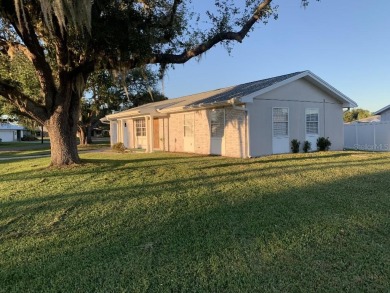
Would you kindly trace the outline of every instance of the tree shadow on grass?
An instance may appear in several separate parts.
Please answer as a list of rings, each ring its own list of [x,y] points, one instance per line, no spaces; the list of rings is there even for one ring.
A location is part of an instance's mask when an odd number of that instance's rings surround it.
[[[240,186],[240,190],[220,188],[231,184],[231,178],[244,171],[228,172],[215,183],[216,173],[197,176],[184,181],[166,180],[162,185],[154,182],[140,185],[101,187],[88,196],[78,192],[38,198],[33,201],[22,201],[0,208],[15,211],[2,216],[17,218],[3,229],[1,245],[20,245],[22,250],[8,250],[3,259],[4,270],[0,270],[0,282],[7,292],[27,290],[36,291],[96,292],[125,290],[130,291],[168,292],[189,291],[225,292],[254,291],[352,291],[364,288],[370,291],[382,291],[389,287],[390,233],[390,201],[386,192],[390,187],[390,173],[385,171],[365,174],[331,182],[313,183],[306,186],[263,191],[254,185]],[[20,229],[21,216],[39,213],[55,215],[61,220],[55,225],[43,226],[41,230],[31,231],[27,220],[25,229]],[[254,170],[247,175],[247,179],[256,179],[259,172]],[[21,230],[19,235],[11,233],[17,229]],[[62,213],[63,217],[57,215],[56,211]],[[32,239],[42,240],[35,243]],[[24,246],[16,243],[25,242]]]

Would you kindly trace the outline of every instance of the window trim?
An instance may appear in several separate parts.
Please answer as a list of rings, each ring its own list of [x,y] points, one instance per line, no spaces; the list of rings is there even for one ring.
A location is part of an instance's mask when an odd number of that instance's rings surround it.
[[[320,113],[319,108],[305,108],[305,134],[306,136],[311,135],[315,136],[315,135],[319,136],[320,130]],[[317,133],[308,133],[307,130],[308,130],[307,123],[308,122],[307,119],[308,111],[314,111],[312,110],[316,111],[317,117]],[[312,122],[316,122],[314,121],[309,121]]]
[[[290,125],[289,121],[290,117],[289,112],[289,108],[287,107],[272,107],[272,111],[271,115],[272,115],[271,119],[272,127],[272,137],[276,138],[280,137],[289,137],[290,132],[289,127]],[[286,109],[287,111],[287,121],[283,123],[287,123],[287,134],[281,135],[275,135],[274,130],[274,122],[275,124],[274,117],[274,113],[275,109]]]
[[[138,137],[145,137],[147,136],[146,125],[146,119],[142,118],[144,119],[140,118],[142,119],[135,119],[134,123],[135,127],[135,136]],[[143,125],[140,125],[141,124]],[[142,135],[143,134],[145,135]]]
[[[209,111],[210,123],[210,138],[220,139],[224,138],[225,134],[226,119],[226,115],[225,108],[214,108]],[[215,123],[213,124],[212,115],[213,113],[217,113],[217,111],[221,111],[223,116],[223,120],[222,123]],[[213,131],[212,133],[213,125],[221,126],[222,126],[222,132],[223,132],[222,136],[213,136]]]

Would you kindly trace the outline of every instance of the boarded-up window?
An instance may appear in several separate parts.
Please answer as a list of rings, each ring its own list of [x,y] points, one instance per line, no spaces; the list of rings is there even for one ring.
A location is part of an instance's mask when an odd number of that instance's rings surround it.
[[[137,137],[142,136],[146,136],[146,126],[145,119],[137,119],[139,120],[135,120],[136,131],[136,135]]]
[[[288,108],[273,108],[273,135],[274,137],[283,136],[288,136]]]
[[[216,137],[221,138],[224,136],[225,118],[225,113],[224,109],[215,109],[210,112],[211,136],[212,137]]]
[[[194,135],[194,115],[192,114],[184,114],[184,137],[193,137]]]
[[[306,109],[306,134],[319,134],[319,110],[317,109]]]

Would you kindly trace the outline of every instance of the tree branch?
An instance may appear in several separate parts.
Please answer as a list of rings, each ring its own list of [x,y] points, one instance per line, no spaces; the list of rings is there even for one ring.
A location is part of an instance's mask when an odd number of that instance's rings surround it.
[[[207,51],[215,45],[223,41],[236,41],[241,43],[256,22],[262,18],[266,14],[266,10],[271,4],[272,0],[263,0],[257,7],[255,11],[249,20],[245,22],[240,31],[234,32],[221,32],[216,34],[201,44],[197,46],[187,50],[180,54],[168,54],[164,53],[154,54],[150,60],[148,60],[148,63],[155,64],[159,63],[164,64],[172,63],[177,64],[184,63],[193,58]]]
[[[1,38],[0,39],[0,51],[5,54],[12,58],[15,51],[19,51],[23,53],[31,62],[32,60],[32,55],[26,46],[22,44],[17,42],[13,42],[7,41]]]
[[[33,33],[35,29],[32,24],[33,23],[28,12],[29,11],[25,11],[26,22],[21,23],[16,19],[10,17],[10,22],[16,32],[25,45],[31,56],[31,60],[37,73],[37,76],[39,80],[42,90],[45,94],[45,104],[47,109],[51,110],[53,106],[53,102],[55,98],[56,88],[51,68],[47,61],[46,61],[44,49],[42,47],[35,33]],[[16,12],[11,14],[16,16]]]
[[[14,86],[10,84],[6,81],[0,78],[0,96],[4,97],[7,101],[15,105],[21,112],[25,114],[42,124],[49,118],[46,112],[46,109],[31,99],[26,95],[20,91]]]

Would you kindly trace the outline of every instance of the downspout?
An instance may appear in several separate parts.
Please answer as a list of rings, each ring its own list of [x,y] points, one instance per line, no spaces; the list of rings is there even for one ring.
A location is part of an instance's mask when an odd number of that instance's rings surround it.
[[[165,118],[163,118],[162,121],[163,125],[162,130],[163,128],[162,134],[163,132],[163,141],[162,139],[163,145],[163,151],[165,151]]]
[[[149,141],[148,146],[149,149],[148,152],[151,153],[153,152],[154,142],[153,138],[154,134],[154,127],[153,122],[154,124],[153,117],[152,115],[149,116],[150,122],[149,127],[150,133],[148,137],[149,137]]]
[[[232,106],[234,110],[244,111],[245,113],[246,125],[245,129],[246,133],[245,136],[246,142],[245,140],[246,145],[246,149],[247,157],[250,158],[251,158],[250,151],[250,134],[249,136],[250,131],[249,114],[248,109],[241,107],[237,106],[233,104]]]
[[[326,124],[325,126],[326,120],[326,102],[324,98],[323,100],[323,107],[324,117],[323,121],[324,127],[323,126],[324,132],[324,137],[326,137]]]
[[[167,119],[167,141],[168,139],[167,144],[167,151],[170,152],[170,114]]]
[[[221,152],[223,157],[224,156],[226,155],[226,138],[225,134],[226,122],[226,109],[224,106],[223,111],[224,111],[223,114],[224,112],[223,118],[224,116],[224,132],[223,132],[224,134],[223,139],[224,147],[223,152]]]

